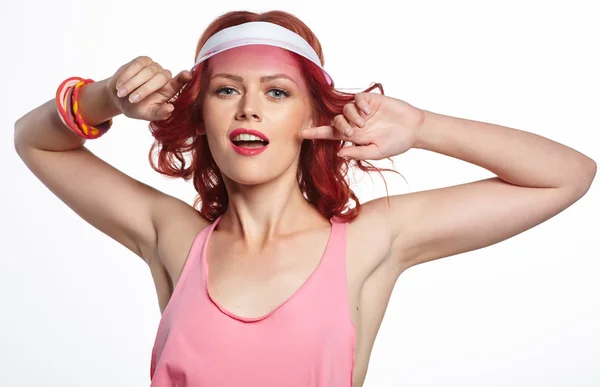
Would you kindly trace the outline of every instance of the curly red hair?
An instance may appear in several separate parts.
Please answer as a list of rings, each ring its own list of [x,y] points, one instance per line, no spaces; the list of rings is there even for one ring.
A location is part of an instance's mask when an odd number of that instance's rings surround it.
[[[150,122],[150,130],[155,140],[149,152],[150,164],[155,171],[172,178],[192,179],[198,195],[194,202],[194,206],[203,218],[211,222],[226,211],[228,204],[228,195],[220,171],[213,158],[205,135],[201,135],[203,122],[200,95],[203,76],[208,66],[208,59],[197,66],[192,73],[192,78],[172,101],[176,109],[167,120]],[[346,221],[352,221],[360,211],[360,202],[345,179],[352,161],[364,172],[397,171],[377,168],[367,162],[337,157],[337,153],[347,141],[317,140],[304,140],[301,149],[297,178],[298,183],[305,197],[327,219],[336,216]],[[248,22],[261,21],[277,24],[298,34],[310,44],[318,55],[323,66],[324,60],[320,42],[306,24],[293,15],[283,11],[275,10],[263,13],[255,13],[247,11],[232,11],[219,16],[205,30],[198,43],[194,59],[205,42],[215,33],[226,28]],[[290,52],[297,60],[309,86],[312,97],[316,125],[330,125],[333,117],[343,112],[343,106],[354,100],[355,94],[337,91],[333,84],[329,85],[320,69],[304,57]],[[377,87],[383,95],[383,86],[379,83],[375,83],[363,92],[369,92]],[[355,207],[348,208],[349,198],[355,202]]]

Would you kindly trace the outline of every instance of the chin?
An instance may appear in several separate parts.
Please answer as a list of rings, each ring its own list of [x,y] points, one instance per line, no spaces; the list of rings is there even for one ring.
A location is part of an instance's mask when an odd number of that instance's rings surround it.
[[[243,185],[258,185],[267,183],[278,178],[287,173],[292,173],[291,169],[294,164],[298,162],[298,158],[300,149],[290,149],[290,154],[286,155],[282,154],[267,154],[268,151],[257,156],[251,157],[245,157],[235,154],[227,154],[228,152],[221,154],[215,160],[223,176],[235,183]],[[295,158],[290,156],[295,153]]]
[[[230,174],[225,174],[229,180],[236,183],[240,185],[249,186],[254,186],[266,183],[274,179],[276,176],[270,176],[263,171],[256,171],[256,173],[242,173],[239,170],[235,172]]]
[[[228,159],[221,163],[217,163],[222,175],[232,181],[241,184],[259,184],[269,180],[274,171],[270,171],[273,167],[269,168],[269,163],[264,160],[257,162],[259,160],[234,160]]]
[[[260,184],[265,182],[269,180],[268,176],[266,175],[265,170],[261,168],[259,169],[240,168],[228,176],[234,181],[241,184],[250,185]]]
[[[264,184],[280,178],[289,173],[293,173],[290,169],[291,165],[280,162],[276,164],[272,162],[261,162],[257,163],[243,162],[228,163],[226,167],[221,169],[222,174],[235,183],[248,186]]]

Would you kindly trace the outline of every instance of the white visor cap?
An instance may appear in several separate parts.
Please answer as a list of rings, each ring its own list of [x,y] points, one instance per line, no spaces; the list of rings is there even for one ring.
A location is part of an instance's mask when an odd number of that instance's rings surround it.
[[[332,85],[332,78],[321,65],[317,54],[307,41],[297,34],[283,27],[273,23],[267,22],[249,22],[221,30],[209,38],[199,52],[193,68],[205,60],[219,53],[232,48],[249,45],[267,45],[280,47],[298,54],[308,59],[321,69],[328,83]]]

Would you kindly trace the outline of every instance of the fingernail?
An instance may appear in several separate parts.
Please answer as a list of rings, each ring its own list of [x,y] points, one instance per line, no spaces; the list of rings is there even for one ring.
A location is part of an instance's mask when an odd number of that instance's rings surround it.
[[[125,84],[123,82],[119,82],[118,84],[117,82],[116,88],[119,89]]]
[[[120,97],[122,97],[127,94],[127,90],[124,88],[123,88],[119,90],[117,94]]]
[[[363,110],[367,115],[370,114],[370,109],[367,107],[363,109]]]
[[[356,121],[357,125],[362,126],[364,122],[361,118],[357,118]]]
[[[351,136],[352,134],[352,130],[349,128],[348,127],[345,131],[345,133],[347,136]]]
[[[140,97],[138,93],[134,93],[136,94],[132,94],[129,99],[131,103],[138,101]]]

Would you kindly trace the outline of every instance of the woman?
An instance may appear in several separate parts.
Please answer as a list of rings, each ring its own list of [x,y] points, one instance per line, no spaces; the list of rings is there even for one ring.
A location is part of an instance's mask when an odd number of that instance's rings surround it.
[[[369,356],[397,276],[414,265],[492,245],[525,231],[563,211],[586,193],[596,173],[596,163],[581,153],[540,136],[510,128],[441,115],[414,107],[404,101],[368,91],[354,95],[336,92],[331,76],[324,70],[320,44],[308,27],[292,15],[276,11],[263,14],[232,12],[217,18],[206,30],[199,42],[195,67],[172,78],[169,71],[147,57],[136,58],[107,79],[75,88],[63,88],[59,96],[21,118],[16,125],[15,142],[19,155],[36,176],[85,220],[141,257],[149,266],[156,285],[162,315],[151,359],[151,377],[153,386],[361,386],[365,378]],[[361,169],[379,171],[362,163],[401,154],[418,147],[464,160],[494,172],[498,177],[457,186],[395,196],[359,203],[344,178],[351,162]],[[192,179],[199,196],[194,207],[132,179],[87,151],[85,140],[105,133],[112,117],[120,114],[150,121],[158,154],[154,169],[168,176]],[[42,131],[37,122],[47,123]]]

